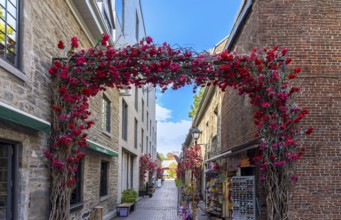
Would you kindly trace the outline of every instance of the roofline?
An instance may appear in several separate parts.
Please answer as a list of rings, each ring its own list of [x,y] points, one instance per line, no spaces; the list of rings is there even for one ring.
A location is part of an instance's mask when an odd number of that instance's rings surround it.
[[[143,12],[142,7],[141,0],[139,0],[140,11],[143,25],[144,32],[145,38],[147,34],[144,20]]]
[[[252,5],[254,2],[254,0],[244,0],[243,4],[239,12],[236,20],[232,29],[230,36],[226,45],[225,48],[230,50],[232,46],[235,41],[238,34],[243,25],[244,25],[243,22],[249,13]]]

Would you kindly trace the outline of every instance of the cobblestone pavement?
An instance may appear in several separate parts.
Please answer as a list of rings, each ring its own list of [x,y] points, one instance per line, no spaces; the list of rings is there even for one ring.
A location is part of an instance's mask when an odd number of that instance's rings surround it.
[[[128,215],[130,216],[124,217],[115,217],[114,220],[124,219],[127,220],[177,220],[181,219],[177,215],[177,200],[178,192],[174,180],[165,180],[161,188],[157,188],[152,198],[146,197],[142,198],[140,201],[135,204],[135,210]],[[206,216],[202,216],[203,213],[198,213],[199,220],[207,220]]]

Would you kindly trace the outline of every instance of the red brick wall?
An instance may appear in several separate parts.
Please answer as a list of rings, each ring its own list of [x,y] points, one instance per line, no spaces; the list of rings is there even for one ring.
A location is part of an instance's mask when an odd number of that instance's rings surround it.
[[[302,67],[302,72],[296,83],[300,85],[302,89],[296,100],[299,106],[306,107],[312,112],[303,122],[303,126],[315,126],[316,132],[312,135],[302,140],[302,144],[308,148],[306,154],[298,165],[299,181],[295,188],[290,209],[291,215],[290,219],[341,219],[341,0],[255,0],[252,9],[234,46],[239,53],[248,53],[252,47],[270,47],[277,45],[288,47],[290,51],[289,55],[295,60],[292,66]],[[233,147],[234,143],[250,139],[250,131],[245,132],[245,128],[252,129],[249,124],[253,121],[245,115],[246,121],[240,120],[242,116],[251,111],[249,106],[241,102],[241,98],[236,94],[232,94],[229,90],[223,98],[222,109],[222,146],[226,148]],[[234,120],[238,122],[231,123]]]

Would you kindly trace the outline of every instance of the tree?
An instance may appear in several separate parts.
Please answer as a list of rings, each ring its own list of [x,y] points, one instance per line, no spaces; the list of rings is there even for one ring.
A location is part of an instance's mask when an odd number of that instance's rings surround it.
[[[158,153],[161,158],[162,162],[163,161],[167,159],[163,154],[164,153]]]
[[[201,87],[198,93],[193,96],[193,104],[191,106],[191,110],[188,114],[189,117],[194,118],[196,114],[200,104],[202,98],[205,90],[205,87]]]

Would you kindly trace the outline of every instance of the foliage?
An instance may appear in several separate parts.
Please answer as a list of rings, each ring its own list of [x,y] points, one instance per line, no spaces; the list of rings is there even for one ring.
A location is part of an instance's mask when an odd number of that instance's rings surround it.
[[[157,161],[152,161],[151,155],[149,154],[145,154],[141,156],[139,160],[140,178],[140,189],[143,185],[146,177],[148,173],[149,177],[153,176],[154,174],[157,170]]]
[[[176,188],[177,187],[181,187],[185,185],[181,180],[177,179],[175,179]]]
[[[156,174],[157,172],[157,177],[158,179],[162,179],[163,177],[163,175],[164,169],[160,167],[157,167]]]
[[[172,178],[176,178],[176,170],[167,170],[168,174],[169,177]]]
[[[162,154],[164,153],[158,153],[161,158],[162,162],[163,161],[168,159]]]
[[[137,192],[135,190],[131,189],[127,189],[123,191],[122,194],[122,203],[135,203],[137,198]]]
[[[204,88],[206,87],[201,87],[198,93],[193,96],[193,105],[191,105],[191,110],[188,114],[188,115],[190,118],[194,118],[196,114],[200,104],[202,98],[205,90]]]
[[[71,38],[71,47],[65,59],[55,60],[49,70],[52,80],[51,93],[52,97],[51,130],[50,149],[45,152],[45,156],[49,160],[51,167],[52,186],[50,219],[64,220],[69,218],[70,197],[72,189],[75,185],[75,173],[77,169],[77,164],[85,154],[87,130],[95,123],[89,119],[89,98],[108,88],[121,88],[126,85],[129,89],[131,84],[140,87],[146,84],[158,85],[165,92],[170,84],[174,90],[193,83],[197,87],[202,85],[209,86],[218,86],[223,92],[228,87],[236,88],[240,95],[248,95],[251,103],[257,109],[254,115],[254,122],[258,130],[254,137],[261,138],[260,153],[255,159],[259,164],[262,174],[260,179],[264,180],[270,219],[287,219],[288,199],[290,185],[298,179],[294,172],[294,164],[304,154],[304,148],[297,143],[297,139],[312,132],[312,127],[306,130],[299,127],[299,122],[308,114],[308,110],[299,108],[292,100],[293,95],[301,90],[290,85],[289,81],[297,77],[300,72],[299,68],[287,69],[292,60],[286,56],[288,49],[276,47],[269,49],[253,49],[250,54],[241,56],[227,51],[215,55],[201,54],[194,56],[191,51],[171,48],[167,43],[157,46],[152,43],[152,39],[148,37],[135,45],[117,49],[108,44],[109,35],[103,34],[101,42],[92,49],[75,51],[78,47],[78,40],[75,36]],[[64,43],[60,41],[58,45],[58,49],[65,50]],[[181,167],[196,166],[188,164],[184,161]]]

